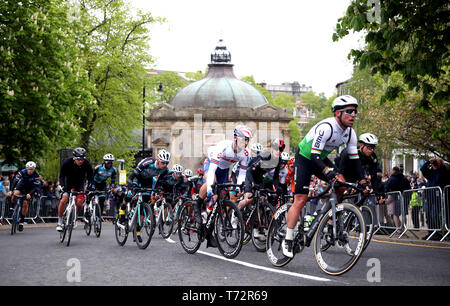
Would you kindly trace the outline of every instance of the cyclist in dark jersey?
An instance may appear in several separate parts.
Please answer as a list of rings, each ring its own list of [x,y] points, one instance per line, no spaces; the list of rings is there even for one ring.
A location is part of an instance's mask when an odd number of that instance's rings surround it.
[[[57,231],[62,231],[62,219],[69,196],[70,191],[73,189],[79,192],[85,192],[86,187],[85,184],[87,179],[89,187],[92,183],[93,177],[93,170],[90,162],[86,158],[86,149],[79,147],[73,150],[73,156],[64,161],[60,170],[60,175],[59,180],[64,192],[58,207],[58,220]],[[84,196],[77,196],[76,203],[77,213],[81,210],[84,202]]]
[[[93,179],[93,183],[90,187],[91,190],[106,191],[107,187],[107,181],[109,177],[111,186],[111,187],[115,187],[117,173],[117,169],[113,165],[114,158],[113,154],[107,153],[103,158],[104,162],[95,166],[94,170]],[[106,198],[107,195],[100,195],[98,196],[101,212],[103,211]],[[87,202],[91,201],[88,197]]]
[[[7,195],[8,197],[12,195],[12,199],[11,199],[13,206],[17,203],[17,196],[26,195],[26,199],[23,201],[22,208],[20,215],[21,218],[19,222],[18,229],[19,231],[23,231],[24,220],[26,215],[28,212],[29,202],[34,194],[42,194],[41,186],[41,182],[39,172],[35,171],[36,165],[33,161],[29,161],[26,165],[26,168],[18,172],[11,184],[10,190]]]
[[[338,161],[335,160],[336,165],[339,169],[340,173],[342,173],[346,181],[353,182],[358,182],[365,178],[370,177],[371,185],[374,190],[378,190],[378,186],[377,173],[380,168],[377,157],[374,151],[377,144],[378,144],[378,140],[376,136],[370,133],[365,133],[359,136],[359,144],[358,155],[361,162],[361,168],[362,172],[358,174],[355,168],[351,167],[349,156],[347,148],[342,151],[338,160]]]

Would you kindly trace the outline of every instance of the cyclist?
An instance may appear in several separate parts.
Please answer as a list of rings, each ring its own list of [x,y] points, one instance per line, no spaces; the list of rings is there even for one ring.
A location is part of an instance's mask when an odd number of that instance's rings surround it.
[[[260,154],[263,150],[263,148],[261,144],[259,143],[253,143],[250,148],[250,159],[249,163]],[[233,166],[230,180],[233,184],[237,184],[237,177],[239,172],[240,166],[240,165],[237,161]]]
[[[195,183],[190,179],[193,177],[193,173],[191,169],[185,169],[183,172],[183,178],[184,180],[182,184],[183,196],[187,197],[191,197],[193,193],[195,186],[194,188]]]
[[[278,178],[279,182],[278,187],[279,185],[279,193],[282,194],[287,194],[287,189],[286,180],[288,173],[286,166],[290,158],[289,154],[286,152],[282,152],[281,154],[279,174]],[[272,189],[273,189],[274,183],[274,177],[275,169],[270,170],[272,171],[267,172],[264,176],[264,182],[265,188]]]
[[[163,149],[158,152],[156,159],[152,157],[145,158],[137,165],[135,169],[130,175],[127,181],[128,187],[135,186],[139,186],[145,188],[153,188],[153,179],[157,177],[161,177],[166,175],[168,171],[167,166],[170,163],[171,155],[169,152]],[[126,206],[123,202],[119,210],[119,219],[118,226],[124,226],[125,222],[125,212]],[[133,195],[131,189],[125,198],[125,202],[131,202]],[[150,202],[150,194],[144,192],[143,197],[144,202]],[[137,238],[141,241],[140,233],[141,232],[137,231]]]
[[[198,194],[200,189],[205,182],[205,181],[202,168],[198,168],[196,172],[197,172],[197,175],[189,178],[189,181],[193,183],[192,195],[193,194]]]
[[[253,134],[250,128],[244,125],[237,125],[234,130],[234,139],[221,141],[216,146],[208,147],[208,156],[204,163],[204,171],[206,178],[206,182],[200,189],[197,201],[197,205],[194,205],[194,210],[196,225],[198,228],[201,224],[201,218],[200,211],[202,210],[204,199],[212,197],[213,193],[212,187],[213,183],[222,184],[228,182],[228,175],[230,166],[236,162],[240,162],[240,168],[237,180],[237,184],[240,184],[244,181],[246,172],[250,158],[250,154],[246,148]],[[215,241],[211,237],[207,237],[208,241],[207,246],[215,246]],[[231,199],[236,198],[230,195]]]
[[[17,196],[26,195],[26,199],[23,201],[23,205],[20,214],[20,219],[18,229],[19,231],[23,231],[24,220],[26,215],[28,212],[29,203],[31,199],[34,194],[38,194],[39,196],[42,194],[41,187],[41,181],[39,173],[35,170],[36,166],[36,162],[30,161],[26,164],[25,168],[18,172],[11,184],[10,190],[7,194],[8,198],[12,196],[11,202],[12,200],[13,207],[17,202]]]
[[[253,202],[253,188],[255,184],[260,186],[264,184],[264,176],[273,170],[273,183],[277,191],[279,188],[279,175],[282,162],[281,161],[281,155],[285,147],[285,142],[281,139],[278,138],[271,142],[271,150],[261,152],[261,154],[251,161],[248,171],[246,173],[244,188],[245,192],[243,200],[239,202],[238,206],[239,210],[243,210],[247,205]],[[232,218],[232,224],[235,218]],[[272,190],[272,182],[270,186]]]
[[[106,191],[107,183],[108,178],[110,178],[111,188],[115,187],[117,173],[118,173],[117,169],[113,166],[114,158],[113,154],[108,153],[104,155],[103,159],[103,163],[99,164],[94,168],[93,179],[93,183],[90,187],[91,190],[96,191],[94,190],[101,191]],[[106,195],[98,195],[101,212],[103,212],[105,200],[106,200]],[[89,218],[87,210],[85,211],[85,218]],[[91,201],[88,197],[87,202]]]
[[[329,153],[336,149],[342,144],[346,144],[348,149],[348,156],[351,161],[350,166],[356,168],[357,173],[361,171],[361,163],[358,156],[356,132],[352,129],[357,112],[358,103],[356,99],[349,95],[336,97],[332,103],[332,110],[334,116],[321,121],[314,126],[310,130],[299,144],[295,159],[295,184],[294,203],[287,213],[287,223],[286,236],[282,243],[282,251],[285,256],[293,258],[293,246],[294,230],[302,210],[306,203],[309,191],[309,187],[312,173],[320,179],[330,182],[336,180],[343,182],[345,181],[343,177],[327,157]]]
[[[374,190],[378,190],[377,172],[380,168],[377,157],[374,151],[376,146],[378,143],[378,138],[374,134],[368,133],[364,133],[359,136],[359,145],[358,154],[361,164],[362,173],[356,173],[355,169],[350,166],[351,162],[349,158],[348,149],[346,148],[341,152],[339,160],[336,164],[346,180],[351,182],[355,182],[360,181],[364,178],[370,177],[371,185]]]
[[[184,184],[183,168],[180,164],[175,164],[170,171],[167,172],[165,176],[160,176],[159,180],[156,183],[154,187],[161,186],[164,193],[169,193],[170,195],[165,197],[168,204],[173,202],[173,196],[182,193],[186,192],[188,186]]]
[[[59,179],[62,189],[64,192],[60,201],[58,209],[58,224],[56,228],[57,231],[62,231],[63,227],[63,216],[69,196],[70,191],[73,190],[80,192],[85,192],[85,182],[88,181],[88,186],[92,185],[93,175],[93,170],[90,162],[86,158],[86,149],[79,147],[72,150],[73,157],[67,158],[61,166]],[[84,196],[79,195],[76,199],[77,214],[80,210],[84,202]]]

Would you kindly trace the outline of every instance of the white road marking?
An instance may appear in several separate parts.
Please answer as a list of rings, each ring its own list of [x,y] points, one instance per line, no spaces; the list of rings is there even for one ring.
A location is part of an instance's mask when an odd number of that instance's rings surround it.
[[[196,252],[198,253],[220,259],[230,262],[238,264],[252,268],[263,270],[275,273],[283,274],[300,278],[324,282],[333,281],[330,279],[319,277],[303,274],[287,271],[261,266],[245,262],[233,259],[229,259],[224,257],[220,255],[213,254],[199,250],[199,251]]]

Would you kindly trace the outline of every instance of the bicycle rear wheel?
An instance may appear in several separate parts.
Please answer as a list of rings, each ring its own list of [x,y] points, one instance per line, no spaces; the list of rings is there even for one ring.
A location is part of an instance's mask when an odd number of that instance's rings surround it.
[[[160,217],[161,219],[159,227],[161,236],[166,239],[169,238],[172,233],[172,231],[174,224],[174,219],[171,204],[167,203],[165,203],[163,208],[160,213],[163,213]]]
[[[327,212],[319,222],[318,228],[314,240],[314,252],[317,263],[322,271],[330,275],[340,275],[350,270],[355,265],[363,251],[364,244],[366,236],[365,225],[364,219],[359,209],[352,204],[348,203],[341,203],[336,205],[336,237],[333,233],[333,227],[330,223],[332,219],[332,208]],[[345,221],[352,219],[351,226],[346,226]]]
[[[269,262],[273,265],[279,267],[285,266],[287,264],[293,259],[284,255],[282,251],[282,242],[286,235],[286,226],[287,214],[289,207],[293,204],[284,204],[276,211],[270,223],[268,230],[266,241],[266,252]]]
[[[101,234],[102,224],[101,214],[100,205],[96,204],[96,214],[94,217],[94,225],[93,223],[94,229],[94,233],[95,233],[97,238],[100,237]]]
[[[366,238],[364,244],[363,251],[365,251],[371,241],[374,228],[374,216],[372,211],[369,206],[365,205],[361,205],[360,208],[361,213],[363,216],[364,221],[366,226]],[[352,218],[347,220],[345,225],[346,229],[348,229],[355,226],[354,225],[355,220],[356,219]]]
[[[134,238],[137,245],[140,249],[146,249],[150,243],[153,235],[154,229],[154,216],[152,206],[146,203],[142,203],[139,209],[136,209],[135,213],[137,213],[136,224],[133,231]]]
[[[253,222],[251,222],[251,228],[250,230],[252,242],[258,252],[262,252],[266,251],[266,241],[268,229],[271,221],[275,213],[275,209],[271,204],[265,201],[260,204],[259,213],[255,211],[254,215]]]
[[[215,217],[214,228],[219,250],[222,255],[227,258],[235,258],[239,253],[243,245],[244,231],[244,224],[241,213],[236,204],[228,200],[224,200],[217,210]],[[232,218],[236,218],[236,222],[232,224]]]
[[[179,215],[178,232],[180,243],[182,247],[186,252],[190,254],[194,254],[199,248],[201,244],[202,240],[201,229],[194,228],[195,221],[195,217],[194,210],[192,205],[196,205],[191,202],[186,202],[181,208]]]
[[[92,228],[91,218],[89,215],[89,218],[86,218],[88,222],[84,222],[84,229],[86,233],[87,236],[89,236],[91,232]]]

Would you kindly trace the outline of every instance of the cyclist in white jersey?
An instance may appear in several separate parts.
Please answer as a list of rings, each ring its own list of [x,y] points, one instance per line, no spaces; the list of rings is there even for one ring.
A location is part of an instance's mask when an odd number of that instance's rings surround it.
[[[296,154],[295,159],[295,188],[294,203],[288,212],[286,237],[282,243],[282,250],[284,255],[288,257],[293,257],[293,248],[294,228],[296,225],[301,211],[305,205],[308,195],[311,175],[316,175],[320,180],[332,181],[336,179],[343,182],[345,181],[342,175],[335,169],[333,164],[327,157],[327,155],[342,144],[346,144],[348,149],[349,159],[352,160],[351,166],[355,168],[358,173],[361,171],[361,164],[358,156],[356,132],[352,129],[357,112],[358,102],[354,97],[347,95],[336,97],[332,104],[332,110],[335,116],[321,121],[314,126],[307,134],[299,144],[299,149]]]
[[[250,158],[250,154],[246,147],[253,135],[251,130],[249,127],[242,125],[238,125],[234,130],[234,139],[221,141],[216,145],[208,148],[208,156],[204,163],[203,171],[206,178],[206,182],[200,189],[197,201],[197,205],[194,206],[195,219],[198,227],[201,223],[201,218],[200,213],[205,198],[210,199],[213,194],[212,186],[214,183],[221,184],[228,182],[229,176],[229,169],[235,162],[239,163],[239,173],[237,177],[237,184],[244,183],[246,172]],[[209,239],[207,246],[214,246],[214,242]]]

